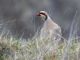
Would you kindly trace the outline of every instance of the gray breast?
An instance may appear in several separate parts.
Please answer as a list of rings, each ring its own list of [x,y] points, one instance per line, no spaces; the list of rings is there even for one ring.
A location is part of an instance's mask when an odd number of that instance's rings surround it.
[[[55,40],[61,40],[61,35],[62,35],[60,26],[51,20],[46,20],[44,24],[43,25],[43,26],[40,31],[40,37],[43,38],[49,38]]]

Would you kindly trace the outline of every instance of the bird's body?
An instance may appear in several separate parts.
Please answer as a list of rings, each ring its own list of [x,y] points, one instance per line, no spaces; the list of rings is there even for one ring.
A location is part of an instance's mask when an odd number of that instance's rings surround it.
[[[40,31],[40,36],[41,38],[47,38],[47,37],[50,37],[51,39],[58,39],[59,41],[61,38],[60,35],[63,35],[61,34],[61,29],[60,26],[57,24],[49,17],[49,15],[47,14],[47,12],[44,11],[40,11],[41,14],[40,16],[44,22],[44,23]],[[41,16],[43,14],[44,16]],[[45,15],[46,15],[46,16]],[[45,17],[44,16],[45,16]],[[46,20],[45,20],[46,19]]]

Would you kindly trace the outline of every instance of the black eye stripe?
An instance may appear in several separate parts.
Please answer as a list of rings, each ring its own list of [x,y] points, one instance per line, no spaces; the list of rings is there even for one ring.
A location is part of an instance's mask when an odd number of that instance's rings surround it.
[[[46,16],[46,14],[44,13],[39,13],[41,14]]]

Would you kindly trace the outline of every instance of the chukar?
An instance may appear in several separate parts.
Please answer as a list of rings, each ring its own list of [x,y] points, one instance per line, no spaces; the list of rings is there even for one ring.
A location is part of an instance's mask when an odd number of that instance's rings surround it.
[[[44,23],[40,31],[40,37],[44,38],[51,37],[51,39],[56,39],[60,40],[61,39],[60,35],[63,35],[61,33],[61,29],[59,25],[54,22],[49,16],[47,12],[43,11],[41,11],[36,15],[40,17],[43,22],[44,20]]]

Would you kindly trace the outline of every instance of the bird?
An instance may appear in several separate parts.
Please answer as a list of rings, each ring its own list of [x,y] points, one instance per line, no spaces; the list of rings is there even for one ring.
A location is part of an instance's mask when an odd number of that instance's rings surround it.
[[[41,38],[45,38],[49,37],[54,40],[61,40],[61,35],[62,35],[61,31],[61,27],[50,18],[49,14],[45,11],[39,11],[37,14],[37,15],[40,19],[40,20],[44,22],[42,28],[41,26],[40,35]]]

